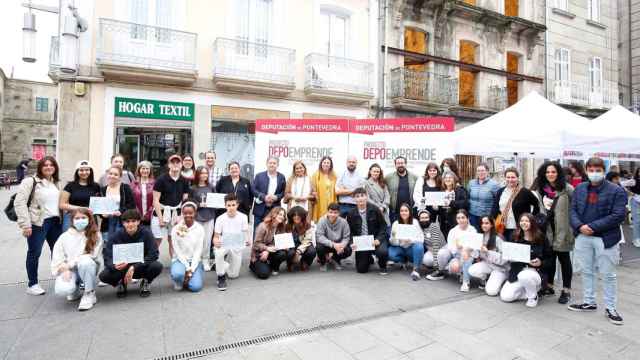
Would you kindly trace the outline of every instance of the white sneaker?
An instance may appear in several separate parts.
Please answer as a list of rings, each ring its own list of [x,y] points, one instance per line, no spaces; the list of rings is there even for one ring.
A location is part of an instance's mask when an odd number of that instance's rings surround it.
[[[38,284],[35,284],[28,288],[26,291],[27,294],[36,296],[43,295],[47,292]]]
[[[132,278],[132,284],[135,284],[139,282],[140,280],[141,279]]]
[[[469,283],[467,282],[463,282],[460,288],[460,291],[463,292],[469,292],[470,288]]]
[[[279,274],[279,272],[277,271],[272,271],[271,275],[274,276],[278,276]]]
[[[537,296],[534,298],[527,299],[526,306],[532,308],[537,306],[538,302],[538,298]]]
[[[95,303],[93,298],[96,296],[94,294],[93,296],[87,292],[85,292],[80,301],[78,308],[79,311],[85,311],[91,309],[94,305]]]
[[[327,272],[328,268],[327,270],[327,265],[325,264],[321,265],[320,264],[319,270],[322,272]]]
[[[412,280],[416,281],[420,280],[420,275],[417,271],[413,270],[415,271],[412,271],[411,275],[410,275],[412,279]]]
[[[71,294],[66,296],[67,301],[75,301],[81,298],[82,294],[78,288],[74,293]]]
[[[634,239],[633,242],[632,242],[635,247],[640,247],[640,239]]]
[[[183,284],[178,283],[174,281],[173,284],[173,288],[175,291],[179,291],[183,290]]]
[[[205,272],[210,272],[212,270],[212,266],[210,262],[210,260],[205,260],[207,259],[203,260],[203,268]]]
[[[97,285],[99,287],[106,287],[108,284],[101,281],[99,281]]]

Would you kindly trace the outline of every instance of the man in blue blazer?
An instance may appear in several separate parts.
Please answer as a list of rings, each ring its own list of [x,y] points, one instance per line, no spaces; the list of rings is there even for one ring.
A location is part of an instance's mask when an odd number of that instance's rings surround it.
[[[254,221],[254,238],[257,227],[263,219],[269,212],[272,208],[281,206],[281,201],[284,195],[286,184],[286,180],[285,176],[277,171],[279,163],[279,159],[275,157],[269,157],[267,160],[267,171],[256,174],[253,184],[253,192],[255,196],[255,204],[253,209]]]

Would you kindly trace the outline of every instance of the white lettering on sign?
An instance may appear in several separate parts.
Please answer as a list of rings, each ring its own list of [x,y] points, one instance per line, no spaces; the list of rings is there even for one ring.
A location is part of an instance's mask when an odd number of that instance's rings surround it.
[[[188,106],[171,105],[161,104],[159,105],[160,109],[160,114],[169,116],[190,117],[191,115]]]
[[[154,108],[153,104],[149,103],[145,104],[141,103],[123,102],[119,102],[119,111],[122,112],[150,114],[154,114]]]

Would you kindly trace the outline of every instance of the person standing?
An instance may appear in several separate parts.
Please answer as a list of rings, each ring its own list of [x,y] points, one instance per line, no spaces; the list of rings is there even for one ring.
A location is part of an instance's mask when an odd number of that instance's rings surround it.
[[[640,247],[640,167],[635,172],[632,180],[629,181],[633,185],[627,189],[633,194],[631,201],[631,210],[633,225],[633,240],[632,242],[635,247]]]
[[[19,185],[25,177],[27,173],[29,165],[30,160],[32,159],[22,159],[24,160],[20,161],[16,168],[17,183],[18,181]]]
[[[469,220],[471,225],[476,228],[477,231],[481,231],[480,226],[480,218],[483,216],[490,216],[493,208],[496,195],[499,189],[499,185],[494,180],[490,178],[489,168],[486,163],[480,163],[476,169],[476,178],[469,181],[467,189],[469,194]]]
[[[111,199],[117,206],[117,210],[110,214],[102,214],[101,230],[104,242],[107,244],[116,231],[123,227],[119,216],[127,210],[136,208],[132,191],[130,186],[121,182],[122,176],[122,169],[113,165],[107,172],[107,185],[101,188],[101,196]]]
[[[373,263],[373,254],[377,258],[380,275],[387,275],[388,243],[386,232],[386,222],[380,210],[375,206],[368,203],[367,191],[363,188],[356,188],[352,194],[356,203],[356,207],[350,210],[347,214],[346,219],[349,225],[351,239],[355,236],[370,235],[374,237],[374,246],[375,250],[367,251],[358,251],[356,244],[352,245],[352,248],[356,253],[355,257],[356,269],[358,273],[367,273],[371,264]]]
[[[417,176],[409,172],[406,167],[408,162],[404,156],[399,156],[393,160],[396,170],[395,172],[386,176],[385,181],[389,189],[390,197],[390,221],[392,223],[398,219],[400,206],[403,204],[407,204],[413,209],[413,193],[415,185],[417,181]]]
[[[592,157],[586,162],[588,182],[583,182],[575,189],[570,212],[570,222],[576,236],[575,245],[575,255],[582,267],[583,295],[583,302],[569,305],[569,310],[576,311],[596,311],[597,307],[595,294],[596,278],[596,269],[601,273],[603,280],[605,311],[605,315],[613,324],[622,325],[624,320],[617,311],[617,285],[616,266],[619,261],[619,243],[621,239],[621,232],[620,225],[624,220],[626,214],[627,196],[623,188],[604,180],[605,165],[603,159],[596,157]]]
[[[194,161],[192,156],[188,154],[185,154],[182,159],[182,166],[181,173],[182,177],[186,179],[189,183],[193,182],[195,178],[195,168]]]
[[[253,184],[252,191],[255,198],[255,204],[253,209],[254,221],[254,238],[255,236],[255,231],[262,220],[272,209],[281,206],[281,201],[284,196],[286,185],[286,181],[285,176],[278,171],[279,160],[275,157],[269,157],[267,160],[267,170],[256,174]],[[284,216],[286,221],[286,213]]]
[[[253,245],[251,260],[250,265],[250,270],[255,274],[258,279],[268,279],[271,275],[275,276],[279,275],[279,269],[281,264],[293,257],[295,249],[277,249],[275,246],[275,235],[286,232],[286,213],[284,209],[277,207],[270,210],[270,211],[258,227]]]
[[[459,185],[459,181],[455,173],[448,171],[443,176],[442,186],[441,190],[445,192],[445,205],[438,208],[438,218],[440,221],[440,226],[445,239],[448,235],[449,231],[457,225],[456,216],[459,210],[463,209],[468,211],[469,207],[469,198],[467,192],[463,187]]]
[[[169,246],[169,255],[173,257],[172,241],[170,236],[172,227],[177,223],[179,214],[180,204],[188,197],[190,190],[189,182],[181,176],[182,160],[179,155],[173,154],[168,158],[168,172],[159,176],[154,183],[153,192],[154,217],[152,219],[151,229],[159,247],[162,239],[166,238]]]
[[[100,256],[102,252],[102,239],[96,223],[92,215],[86,207],[79,207],[72,210],[70,216],[71,227],[61,235],[55,245],[52,253],[51,266],[52,275],[56,277],[55,284],[55,291],[57,296],[66,296],[68,301],[75,301],[81,299],[77,310],[84,311],[91,309],[97,302],[95,291],[97,283],[97,273],[100,266]],[[80,284],[84,284],[84,293],[80,289]]]
[[[148,227],[150,226],[153,213],[153,193],[154,179],[152,169],[153,167],[150,161],[141,161],[137,166],[135,174],[136,179],[131,185],[135,204],[142,217],[142,224]]]
[[[565,175],[560,164],[555,161],[546,161],[538,170],[536,179],[532,187],[540,201],[540,208],[546,223],[546,229],[540,229],[546,233],[546,237],[552,247],[552,256],[545,266],[546,284],[543,288],[542,295],[553,295],[555,292],[553,287],[556,273],[556,258],[560,262],[563,286],[558,302],[562,304],[567,304],[570,298],[571,286],[573,273],[570,253],[573,251],[575,241],[573,231],[570,226],[569,215],[571,200],[574,190],[572,186],[566,182]]]
[[[311,182],[311,187],[316,190],[315,202],[312,213],[313,222],[318,223],[321,218],[326,214],[329,205],[337,201],[335,190],[336,181],[337,181],[336,175],[333,169],[333,162],[331,158],[326,156],[319,161],[319,169],[312,175]]]
[[[383,171],[380,165],[375,163],[370,166],[365,186],[366,191],[369,204],[373,205],[378,208],[383,215],[387,227],[389,228],[391,224],[389,216],[390,196],[389,190],[384,178]]]
[[[337,180],[335,192],[338,197],[338,201],[340,206],[340,216],[345,218],[350,211],[356,207],[356,203],[352,192],[357,188],[364,187],[365,180],[356,173],[357,165],[357,158],[351,155],[347,157],[347,168]]]
[[[98,197],[102,196],[99,184],[94,181],[94,175],[93,170],[88,161],[82,160],[76,164],[76,169],[74,175],[74,180],[66,184],[63,190],[60,194],[60,209],[65,212],[63,217],[62,228],[63,233],[71,226],[71,212],[79,208],[89,208],[91,197]]]
[[[17,216],[17,223],[22,232],[23,236],[27,238],[27,245],[26,268],[29,280],[27,294],[32,295],[43,295],[46,291],[38,284],[38,264],[45,239],[52,252],[56,242],[62,231],[59,204],[60,195],[59,182],[59,165],[52,156],[46,156],[38,162],[35,176],[23,179],[17,192],[14,202],[15,211]]]
[[[221,177],[216,186],[216,192],[226,194],[235,194],[238,204],[238,211],[249,217],[250,212],[254,201],[254,195],[251,184],[249,179],[241,176],[241,171],[239,163],[235,161],[229,162],[228,169],[229,175]],[[216,213],[220,214],[224,211],[220,210]]]
[[[512,235],[517,227],[517,221],[523,213],[531,213],[534,215],[538,214],[540,210],[538,200],[530,190],[522,186],[519,181],[519,174],[516,168],[509,168],[504,171],[506,186],[502,188],[496,193],[496,197],[493,203],[492,217],[496,219],[498,215],[502,215],[502,220],[504,227],[504,231],[503,235],[506,241],[511,241]]]
[[[205,153],[205,167],[207,168],[209,176],[208,182],[211,187],[215,189],[218,181],[224,174],[223,169],[215,166],[216,164],[216,153],[211,150]]]
[[[294,257],[288,260],[287,267],[289,272],[293,271],[293,265],[298,264],[300,265],[300,271],[304,272],[308,270],[316,256],[316,251],[313,240],[315,230],[311,225],[308,213],[302,206],[294,206],[289,211],[287,215],[287,232],[291,232],[294,238],[295,252]]]
[[[447,158],[443,159],[440,166],[441,170],[441,174],[443,174],[450,171],[454,173],[458,179],[462,179],[461,178],[458,166],[456,160],[453,158]]]
[[[569,182],[575,189],[580,183],[589,181],[586,173],[584,167],[580,161],[573,160],[569,162],[568,169],[569,167]]]
[[[298,160],[293,163],[293,170],[291,176],[287,179],[283,201],[283,203],[287,205],[288,209],[298,206],[309,212],[313,209],[313,203],[315,200],[315,190],[312,186],[310,177],[308,175],[306,166],[302,161]]]
[[[340,271],[344,268],[340,265],[340,261],[352,255],[352,250],[349,245],[350,239],[350,234],[349,225],[345,219],[340,216],[340,206],[336,203],[332,203],[328,206],[326,214],[320,220],[316,228],[316,235],[318,262],[320,263],[320,271],[326,272],[328,263],[333,265],[336,271]]]
[[[117,154],[112,155],[111,159],[111,163],[110,167],[119,167],[122,171],[122,176],[121,183],[129,185],[135,180],[135,176],[129,171],[125,169],[125,163],[123,155],[117,153]],[[108,176],[107,172],[100,177],[99,182],[100,186],[103,187],[107,185],[108,180]]]
[[[415,205],[414,212],[416,215],[419,210],[425,209],[430,212],[430,217],[434,222],[438,221],[438,206],[425,205],[425,194],[428,192],[438,192],[442,191],[442,179],[437,163],[430,162],[427,166],[423,177],[418,177],[413,192],[413,200]]]
[[[198,207],[195,202],[188,200],[182,204],[181,211],[182,219],[177,225],[172,228],[172,236],[174,251],[174,257],[172,260],[170,273],[174,284],[174,290],[179,291],[183,289],[187,289],[192,292],[198,292],[202,289],[204,282],[204,271],[201,259],[203,252],[203,239],[205,235],[204,230],[200,224],[195,221],[196,212]]]
[[[211,271],[213,265],[211,257],[211,246],[213,239],[214,227],[215,223],[216,209],[207,207],[206,202],[207,194],[214,192],[209,183],[208,182],[209,176],[208,169],[203,166],[196,168],[194,183],[190,191],[190,197],[199,203],[196,214],[196,221],[201,225],[204,230],[203,238],[202,259],[202,263],[204,271],[207,272]]]

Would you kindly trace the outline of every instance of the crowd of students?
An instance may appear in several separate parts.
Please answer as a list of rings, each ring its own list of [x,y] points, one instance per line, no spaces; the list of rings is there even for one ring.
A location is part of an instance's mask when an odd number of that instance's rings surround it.
[[[73,179],[61,190],[57,160],[47,156],[38,163],[36,175],[23,179],[14,201],[18,225],[27,240],[28,295],[41,295],[46,292],[38,283],[38,262],[45,239],[52,252],[51,271],[55,278],[55,293],[73,301],[80,299],[79,310],[88,310],[96,304],[95,287],[108,284],[117,287],[118,298],[126,296],[128,286],[139,281],[140,296],[150,296],[151,284],[164,269],[159,260],[159,244],[167,240],[171,261],[169,275],[176,290],[200,291],[205,283],[205,273],[215,268],[218,290],[226,290],[229,280],[240,275],[243,247],[250,247],[249,269],[261,280],[278,275],[284,262],[288,271],[308,271],[316,258],[321,271],[344,269],[341,262],[354,254],[357,273],[368,273],[375,261],[380,275],[388,275],[392,263],[408,269],[410,278],[437,281],[451,276],[460,280],[460,291],[468,292],[475,283],[490,296],[499,296],[505,302],[525,300],[528,307],[535,307],[542,296],[553,296],[557,260],[560,264],[563,285],[557,302],[567,304],[571,301],[572,251],[582,270],[583,299],[568,306],[572,311],[596,311],[596,270],[602,274],[606,317],[615,325],[624,322],[617,310],[616,267],[619,258],[620,226],[626,215],[627,195],[623,187],[606,179],[603,159],[589,158],[584,173],[568,172],[557,162],[547,161],[541,166],[530,189],[523,187],[515,167],[504,171],[505,187],[491,178],[487,164],[478,165],[476,175],[464,188],[454,159],[428,164],[422,177],[409,173],[405,157],[395,158],[395,172],[386,176],[378,163],[370,166],[365,179],[358,174],[356,157],[348,157],[345,171],[337,177],[331,157],[323,158],[311,176],[302,160],[295,162],[289,178],[278,171],[278,158],[269,157],[266,171],[257,174],[253,182],[241,176],[238,162],[230,162],[224,171],[215,166],[215,153],[207,152],[204,165],[196,168],[192,156],[170,155],[166,172],[154,179],[152,164],[142,160],[133,174],[125,170],[123,156],[113,155],[110,167],[98,182],[89,161],[78,162]],[[131,264],[113,262],[114,245],[143,243],[143,261]],[[530,262],[523,263],[504,260],[501,252],[506,242],[530,244]],[[91,197],[108,197],[119,206],[113,213],[94,215],[89,208]],[[481,249],[465,248],[460,240],[468,233],[483,234]],[[207,193],[224,193],[224,210],[206,207]],[[437,207],[425,201],[427,192],[444,192],[445,203]],[[365,235],[373,237],[373,247],[358,250],[353,238]],[[275,246],[279,234],[290,234],[293,242],[289,249]],[[249,214],[253,214],[253,240],[249,226]],[[640,183],[629,186],[638,195]]]

